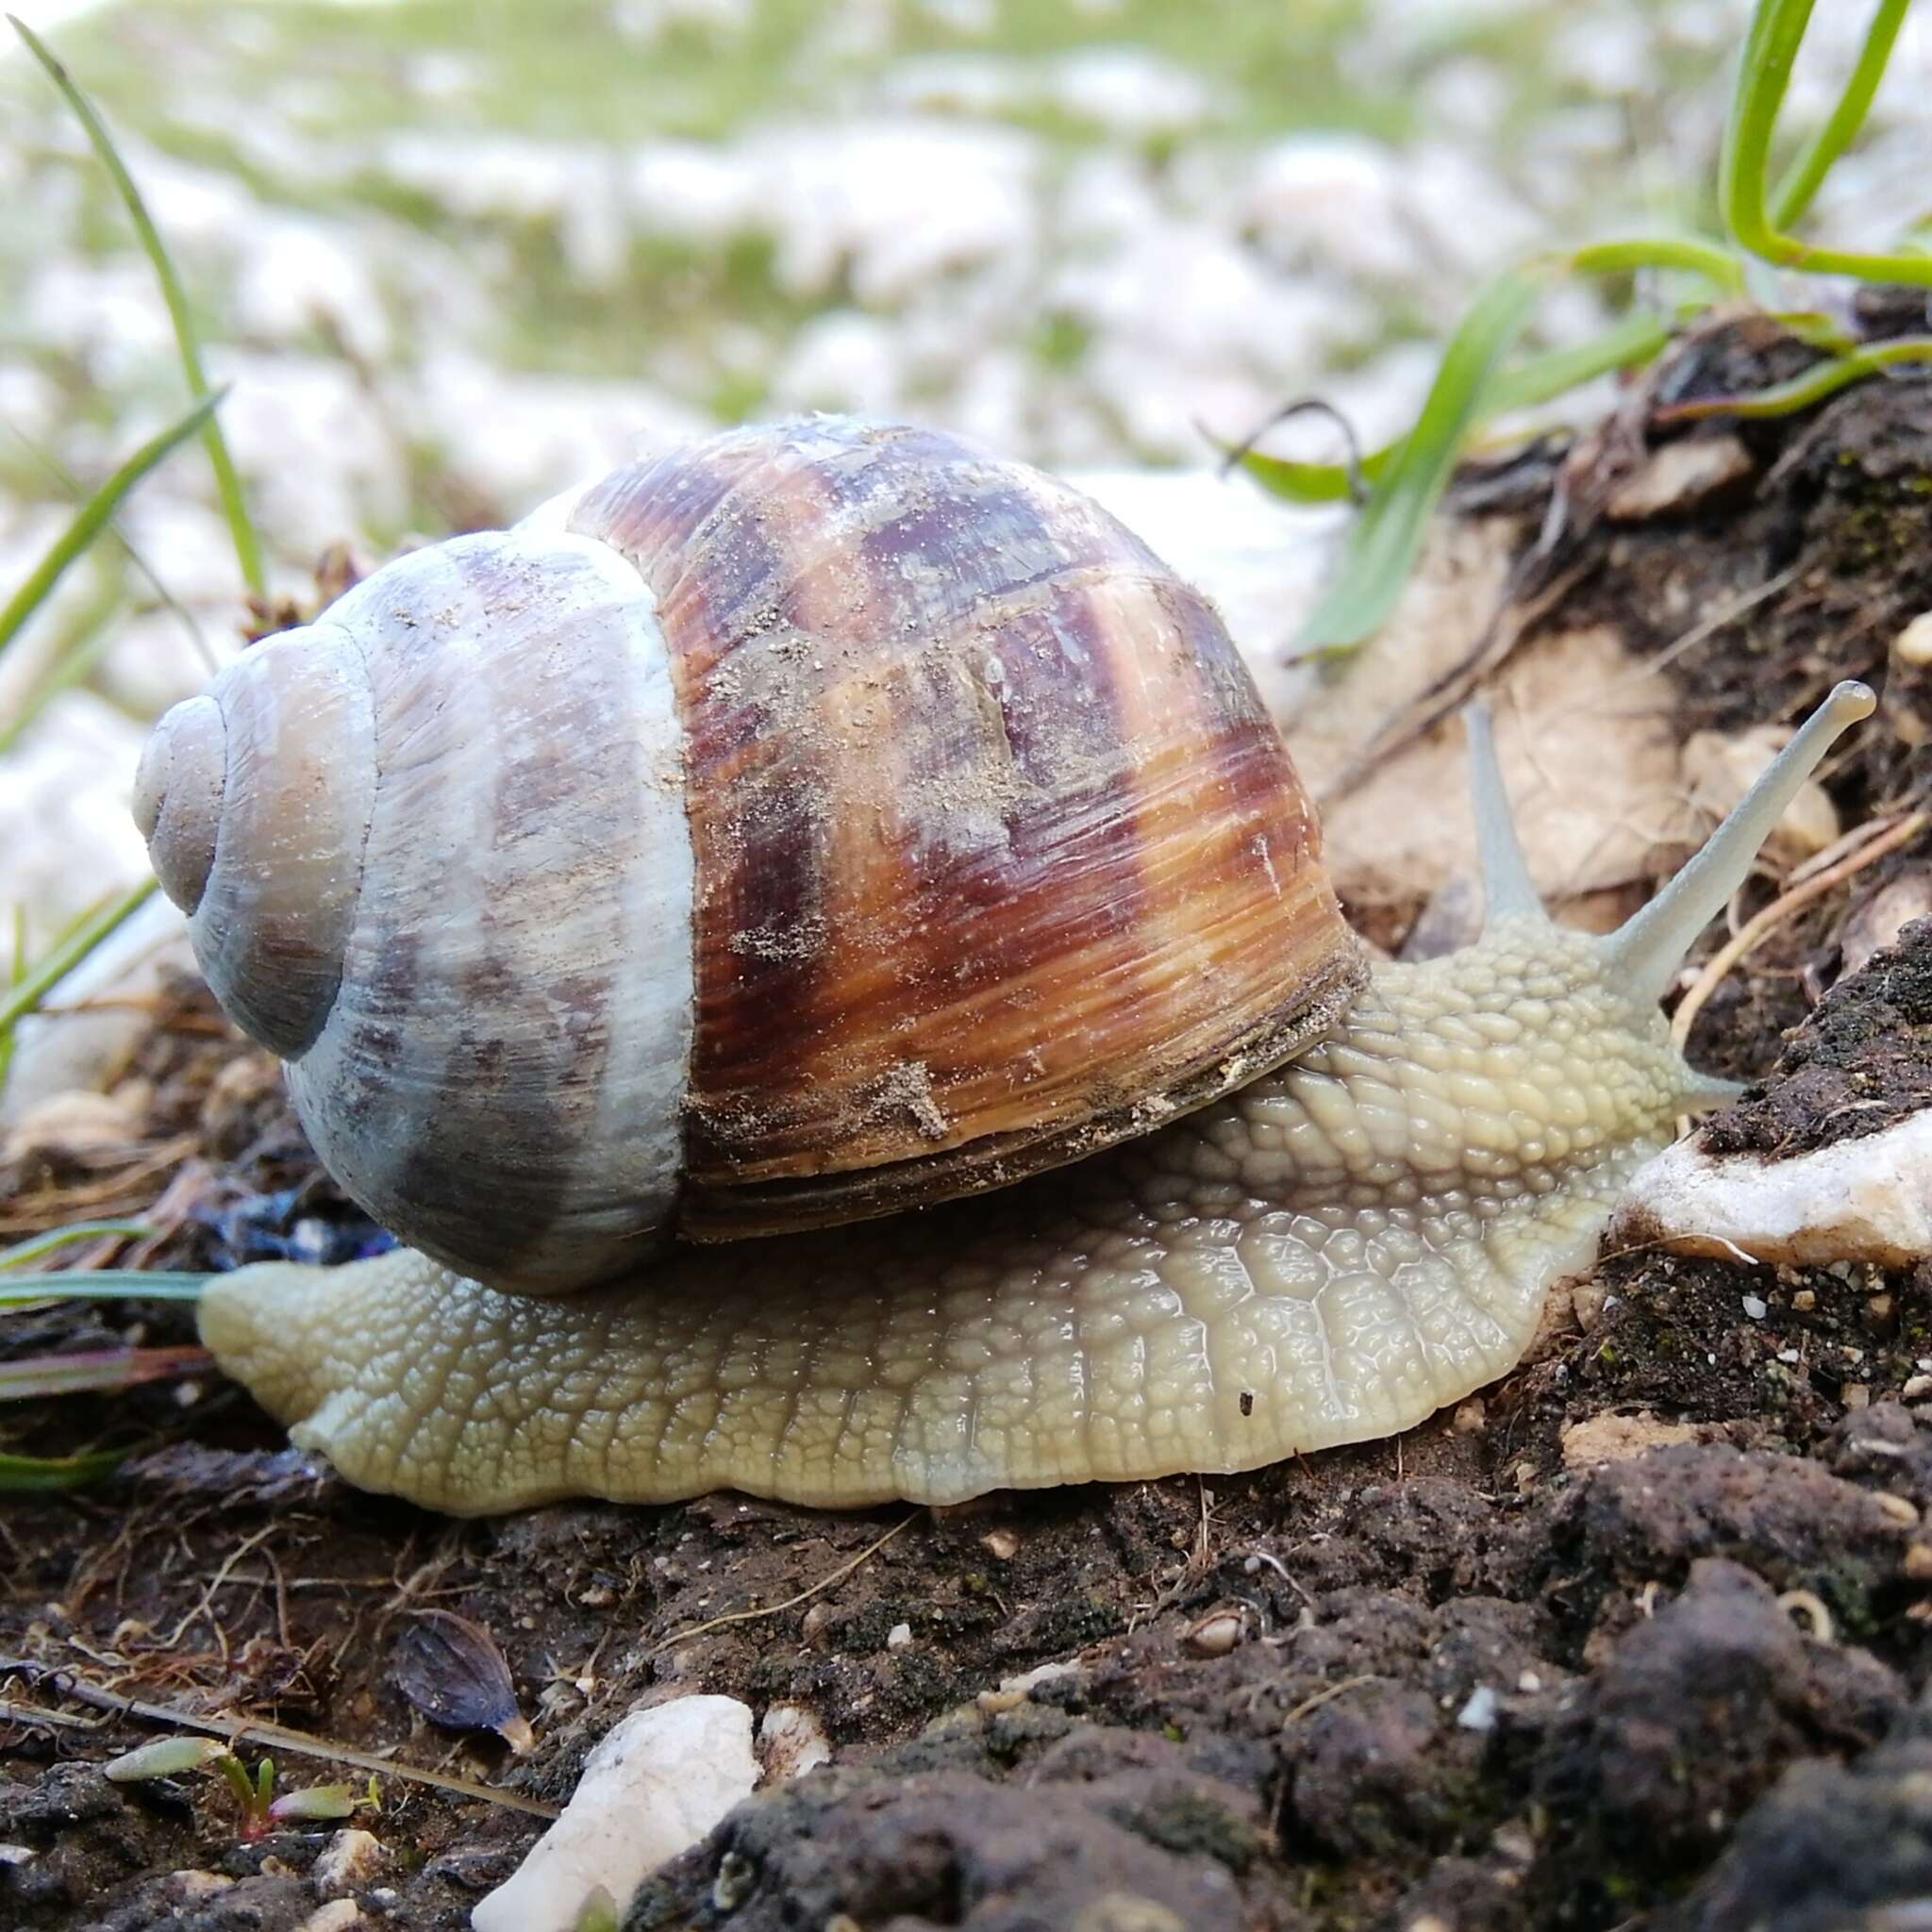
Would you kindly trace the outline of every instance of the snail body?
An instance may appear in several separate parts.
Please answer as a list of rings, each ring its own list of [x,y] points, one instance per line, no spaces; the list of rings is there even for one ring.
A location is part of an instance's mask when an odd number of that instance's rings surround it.
[[[416,1246],[333,1272],[275,1264],[238,1271],[205,1295],[201,1329],[222,1363],[354,1482],[461,1514],[579,1494],[658,1501],[726,1486],[816,1504],[957,1500],[991,1489],[1252,1467],[1297,1451],[1396,1432],[1510,1369],[1530,1343],[1550,1282],[1584,1265],[1628,1174],[1673,1138],[1674,1118],[1733,1091],[1683,1063],[1656,1007],[1672,970],[1834,736],[1873,704],[1863,687],[1840,686],[1675,882],[1607,940],[1557,929],[1528,884],[1482,717],[1471,728],[1489,921],[1477,943],[1442,960],[1364,970],[1322,870],[1315,817],[1218,621],[1133,538],[1064,486],[926,433],[818,418],[620,471],[517,528],[407,557],[163,723],[138,790],[158,866],[230,1012],[291,1060],[291,1088],[325,1162]],[[342,746],[371,755],[339,782]]]

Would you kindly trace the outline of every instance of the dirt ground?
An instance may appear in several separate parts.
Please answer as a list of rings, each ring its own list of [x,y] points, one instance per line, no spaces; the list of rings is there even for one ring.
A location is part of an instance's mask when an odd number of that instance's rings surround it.
[[[218,1378],[9,1408],[1,1446],[42,1455],[125,1441],[135,1454],[106,1486],[8,1507],[0,1641],[0,1920],[11,1927],[216,1932],[299,1927],[327,1895],[311,1872],[334,1827],[242,1839],[225,1791],[207,1777],[113,1787],[98,1766],[166,1727],[104,1707],[102,1692],[281,1725],[543,1803],[564,1798],[594,1740],[639,1699],[701,1689],[815,1712],[837,1754],[831,1766],[761,1795],[647,1885],[627,1924],[764,1932],[1178,1932],[1178,1928],[1847,1932],[1932,1922],[1932,1274],[1751,1268],[1643,1253],[1608,1259],[1565,1298],[1544,1350],[1496,1388],[1403,1438],[1238,1476],[995,1497],[966,1508],[829,1515],[722,1496],[671,1508],[570,1507],[459,1524],[346,1490]],[[1724,494],[1626,521],[1598,513],[1606,481],[1662,438],[1647,410],[1779,368],[1790,348],[1747,325],[1689,343],[1597,439],[1466,485],[1463,510],[1516,516],[1529,543],[1554,487],[1570,505],[1562,536],[1524,563],[1518,596],[1561,582],[1566,615],[1606,615],[1670,662],[1685,731],[1797,714],[1844,675],[1884,684],[1884,708],[1827,774],[1847,826],[1928,802],[1932,673],[1893,659],[1890,641],[1932,601],[1932,383],[1873,383],[1797,419],[1683,431],[1740,437],[1751,469]],[[1895,928],[1931,905],[1932,837],[1861,870],[1779,929],[1703,1009],[1692,1058],[1769,1083],[1711,1129],[1726,1145],[1786,1149],[1882,1125],[1932,1094],[1932,924]],[[0,1171],[0,1239],[105,1211],[143,1210],[174,1230],[141,1258],[202,1268],[291,1249],[347,1257],[374,1237],[315,1175],[268,1061],[230,1038],[202,996],[184,989],[133,1070],[151,1126],[137,1146],[31,1152]],[[372,1923],[452,1932],[541,1829],[530,1812],[384,1775],[375,1863],[346,1883]],[[394,1688],[396,1645],[428,1609],[458,1611],[501,1645],[536,1748],[431,1728]],[[127,1302],[11,1318],[8,1353],[193,1340],[186,1308]],[[1783,588],[1686,648],[1694,618],[1778,575]],[[285,1785],[342,1774],[275,1748]]]

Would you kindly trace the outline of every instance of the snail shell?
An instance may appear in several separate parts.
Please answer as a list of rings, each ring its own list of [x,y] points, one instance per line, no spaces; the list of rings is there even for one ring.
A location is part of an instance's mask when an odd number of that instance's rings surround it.
[[[1282,1063],[1347,1006],[1364,969],[1321,864],[1318,824],[1279,738],[1213,609],[1097,505],[1043,475],[931,431],[822,417],[730,434],[613,473],[508,531],[461,538],[397,559],[305,627],[254,649],[158,725],[137,783],[137,814],[211,985],[234,1019],[285,1058],[296,1107],[325,1165],[371,1212],[434,1258],[503,1288],[556,1293],[624,1273],[665,1232],[709,1241],[873,1216],[1006,1183],[1157,1125]]]

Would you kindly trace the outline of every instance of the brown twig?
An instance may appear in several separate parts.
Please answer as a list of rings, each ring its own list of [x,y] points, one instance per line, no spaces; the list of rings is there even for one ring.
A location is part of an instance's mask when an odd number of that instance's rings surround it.
[[[666,1644],[678,1644],[722,1626],[758,1620],[778,1614],[804,1603],[851,1574],[915,1521],[923,1511],[915,1509],[855,1557],[798,1594],[773,1606],[720,1615],[666,1639]]]
[[[255,1741],[287,1752],[439,1789],[547,1820],[558,1817],[558,1807],[460,1778],[393,1762],[388,1758],[327,1740],[316,1739],[266,1721],[238,1720],[180,1710],[166,1705],[127,1697],[53,1666],[14,1658],[0,1658],[0,1674],[19,1673],[50,1682],[58,1693],[116,1715],[208,1733],[233,1742]],[[71,1723],[75,1720],[32,1707],[8,1704],[0,1709],[19,1722]]]
[[[1932,821],[1932,812],[1922,809],[1907,814],[1881,835],[1874,836],[1844,859],[1804,879],[1755,915],[1711,958],[1684,996],[1672,1018],[1672,1038],[1681,1052],[1699,1011],[1728,974],[1770,935],[1803,908],[1920,834]]]

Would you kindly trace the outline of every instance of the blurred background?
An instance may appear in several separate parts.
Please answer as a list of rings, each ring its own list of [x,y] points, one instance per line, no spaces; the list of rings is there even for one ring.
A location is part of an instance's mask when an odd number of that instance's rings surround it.
[[[718,424],[817,408],[911,414],[1064,470],[1200,467],[1288,399],[1319,392],[1372,443],[1402,428],[1426,387],[1441,340],[1489,270],[1629,225],[1703,227],[1743,0],[398,0],[398,4],[28,5],[23,8],[103,108],[189,286],[276,592],[312,603],[317,558],[342,540],[367,563],[412,539],[508,520],[578,477]],[[28,946],[146,866],[125,804],[146,722],[241,646],[241,587],[203,451],[191,444],[152,476],[0,663],[0,910],[24,906]],[[22,579],[89,489],[186,404],[166,312],[119,203],[65,106],[9,35],[0,63],[0,596]],[[1860,150],[1831,175],[1816,227],[1852,244],[1884,245],[1925,208],[1924,114],[1932,35],[1914,9]],[[1834,100],[1871,10],[1831,0],[1816,17],[1787,118],[1802,129]],[[1606,320],[1592,289],[1567,284],[1538,311],[1542,344],[1582,339]],[[1303,423],[1271,446],[1333,458],[1333,430]],[[1249,485],[1225,484],[1230,520],[1248,513]]]

